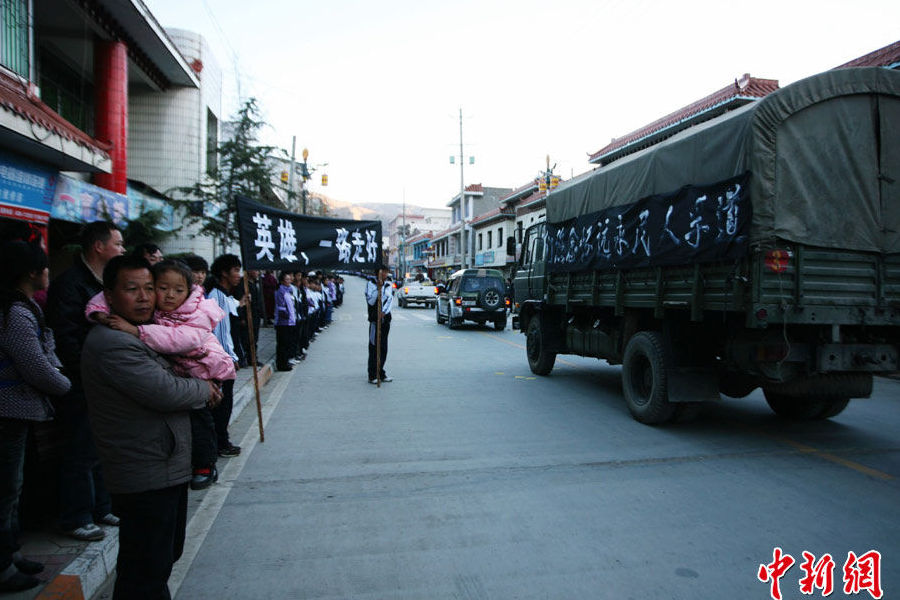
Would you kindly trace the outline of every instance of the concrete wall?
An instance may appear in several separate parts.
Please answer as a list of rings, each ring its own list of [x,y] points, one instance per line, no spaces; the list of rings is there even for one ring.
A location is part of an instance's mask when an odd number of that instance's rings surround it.
[[[129,178],[141,181],[176,199],[182,198],[174,189],[190,186],[201,180],[207,170],[207,150],[208,124],[211,115],[218,131],[222,120],[222,72],[208,45],[202,36],[196,33],[178,29],[166,29],[167,33],[190,65],[199,60],[203,67],[198,74],[201,84],[200,89],[188,88],[174,88],[161,93],[157,92],[132,93],[129,100]],[[211,261],[214,251],[221,253],[222,248],[214,248],[212,238],[196,235],[199,227],[195,225],[184,225],[181,230],[162,244],[164,253],[194,252]]]

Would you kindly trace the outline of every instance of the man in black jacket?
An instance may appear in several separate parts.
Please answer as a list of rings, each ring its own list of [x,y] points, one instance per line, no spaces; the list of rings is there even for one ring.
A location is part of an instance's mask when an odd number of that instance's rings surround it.
[[[110,259],[125,253],[122,234],[114,224],[102,220],[85,225],[81,237],[81,254],[70,268],[54,280],[49,287],[46,315],[48,323],[54,332],[58,355],[64,367],[64,374],[73,382],[70,392],[55,402],[56,419],[62,426],[66,439],[61,465],[59,487],[60,513],[58,526],[70,536],[80,540],[90,541],[102,539],[105,533],[96,523],[118,525],[118,520],[111,512],[110,498],[104,484],[95,447],[90,431],[80,371],[82,348],[90,327],[84,312],[88,300],[103,289],[102,278],[103,269]]]

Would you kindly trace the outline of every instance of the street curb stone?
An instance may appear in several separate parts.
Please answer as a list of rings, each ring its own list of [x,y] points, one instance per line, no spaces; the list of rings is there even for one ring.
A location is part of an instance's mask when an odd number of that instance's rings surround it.
[[[115,572],[116,562],[119,547],[117,527],[105,527],[106,535],[103,540],[90,543],[56,576],[35,596],[35,600],[90,600],[104,585]],[[243,383],[235,395],[234,404],[231,421],[235,420],[247,405],[255,401],[253,378],[251,374],[248,382]],[[258,376],[260,388],[264,387],[272,377],[274,366],[274,360],[261,365],[258,370]]]

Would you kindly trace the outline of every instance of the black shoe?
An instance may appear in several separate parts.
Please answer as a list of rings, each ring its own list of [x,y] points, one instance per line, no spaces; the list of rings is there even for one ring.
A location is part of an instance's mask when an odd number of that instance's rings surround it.
[[[4,580],[0,581],[0,592],[6,592],[21,591],[33,588],[42,583],[38,579],[29,575],[17,571],[14,575]]]
[[[280,372],[291,371],[293,367],[292,365],[287,365],[289,366],[280,366],[276,369]]]
[[[42,572],[45,568],[42,563],[34,561],[25,558],[21,558],[13,561],[16,567],[21,573],[28,575],[33,575]]]
[[[216,467],[212,466],[211,468],[203,469],[195,469],[190,483],[190,488],[193,490],[200,490],[208,488],[210,485],[218,480],[218,473]]]
[[[233,445],[219,449],[218,453],[220,457],[234,457],[240,455],[241,449],[239,446]]]

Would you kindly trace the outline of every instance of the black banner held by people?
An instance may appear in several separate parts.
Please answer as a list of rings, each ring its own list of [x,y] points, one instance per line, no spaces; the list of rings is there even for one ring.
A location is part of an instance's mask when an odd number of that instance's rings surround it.
[[[673,193],[650,196],[630,204],[613,207],[547,226],[548,263],[553,271],[598,270],[612,268],[628,268],[712,262],[739,258],[747,253],[751,215],[751,204],[749,198],[749,173],[707,186],[686,186]]]
[[[368,270],[378,268],[382,263],[382,226],[380,221],[363,221],[305,216],[263,205],[241,196],[237,198],[237,210],[242,258],[245,269],[276,270],[336,269],[341,268]]]

